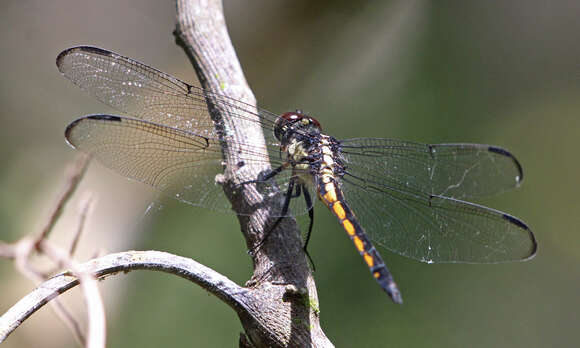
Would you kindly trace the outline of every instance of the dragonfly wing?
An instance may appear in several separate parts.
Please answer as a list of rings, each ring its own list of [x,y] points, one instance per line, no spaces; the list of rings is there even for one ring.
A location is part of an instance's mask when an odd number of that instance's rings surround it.
[[[373,241],[387,249],[399,254],[428,263],[458,262],[471,263],[494,263],[529,259],[536,253],[537,244],[531,231],[522,221],[505,213],[478,205],[441,196],[428,196],[421,193],[413,192],[401,187],[390,187],[375,182],[363,181],[345,174],[343,188],[345,197]]]
[[[231,204],[226,200],[221,187],[215,183],[215,175],[223,171],[221,151],[220,144],[214,140],[197,136],[175,129],[140,120],[125,117],[105,115],[90,115],[75,120],[66,129],[66,139],[73,147],[92,156],[105,166],[116,171],[125,176],[150,185],[161,191],[189,204],[227,211],[231,211]]]
[[[216,175],[223,172],[223,163],[221,145],[218,140],[199,136],[185,131],[137,119],[119,116],[103,115],[91,115],[82,117],[72,122],[67,128],[65,135],[68,142],[75,148],[90,155],[105,166],[127,177],[147,184],[179,200],[195,206],[201,206],[220,211],[231,212],[231,204],[226,198],[220,185],[216,183]],[[291,176],[291,171],[283,171],[274,181],[258,182],[256,187],[266,198],[283,200],[282,192],[286,192]],[[242,167],[248,164],[268,162],[268,158],[258,156],[259,152],[249,144],[238,144],[240,148],[239,156],[244,163]],[[284,216],[307,213],[308,209],[302,198],[292,199],[291,210]],[[281,161],[273,159],[273,165],[280,165]],[[236,212],[242,215],[250,214],[251,212]]]
[[[104,103],[133,117],[194,133],[201,136],[219,138],[208,110],[207,98],[211,98],[212,103],[223,106],[229,117],[260,123],[266,130],[265,135],[273,141],[272,128],[277,116],[265,110],[256,111],[255,107],[222,95],[203,90],[198,81],[188,84],[172,76],[134,60],[103,49],[87,46],[80,46],[68,49],[60,53],[56,62],[59,71],[76,85]]]
[[[365,229],[376,243],[396,253],[425,262],[451,262],[492,263],[527,259],[535,254],[537,245],[533,234],[523,222],[514,217],[496,210],[444,196],[470,197],[499,192],[513,186],[521,176],[521,170],[514,158],[505,151],[485,145],[460,144],[452,145],[424,145],[381,139],[354,139],[342,143],[346,168],[342,183],[345,198]]]
[[[342,154],[349,170],[356,171],[356,175],[396,186],[401,186],[428,194],[461,199],[490,196],[518,186],[523,178],[522,166],[508,151],[495,146],[478,144],[421,144],[388,139],[372,138],[341,140]],[[349,167],[350,162],[353,166]]]
[[[62,74],[78,86],[105,104],[146,122],[140,123],[135,119],[120,118],[122,126],[132,124],[133,133],[135,124],[140,124],[141,136],[151,138],[152,128],[163,129],[165,139],[178,133],[194,139],[208,139],[212,149],[207,149],[205,154],[199,154],[193,159],[184,155],[183,159],[169,158],[149,167],[154,171],[160,171],[163,165],[176,165],[171,161],[196,161],[190,169],[180,168],[171,177],[177,182],[169,184],[169,178],[161,185],[153,181],[150,173],[141,170],[149,166],[144,162],[130,161],[131,154],[123,153],[120,148],[110,153],[100,151],[106,147],[109,151],[114,145],[104,146],[112,139],[104,133],[111,123],[89,118],[72,124],[69,128],[82,126],[82,132],[96,132],[101,143],[97,144],[93,140],[85,145],[84,151],[91,153],[107,166],[123,174],[154,186],[164,191],[180,193],[180,199],[192,204],[213,207],[217,204],[205,203],[205,187],[213,183],[214,170],[205,167],[210,157],[213,164],[221,163],[221,153],[218,149],[217,139],[228,139],[229,132],[225,130],[219,135],[208,111],[208,98],[215,106],[221,106],[227,117],[261,125],[264,138],[248,138],[241,142],[230,141],[236,153],[241,154],[244,163],[257,162],[265,165],[270,163],[274,169],[281,164],[279,141],[273,136],[273,127],[278,116],[266,110],[255,107],[222,95],[203,90],[197,80],[194,84],[189,84],[167,74],[131,59],[96,47],[80,46],[65,50],[57,57],[57,65]],[[286,192],[292,175],[292,171],[283,171],[272,180],[278,185],[265,185],[272,195],[276,192]],[[310,207],[303,199],[292,199],[289,215],[305,214]],[[201,178],[206,178],[200,188],[191,187],[192,182]],[[150,152],[137,154],[145,159],[154,157]],[[137,148],[133,145],[123,144],[134,152]],[[211,172],[208,180],[206,171]],[[195,198],[194,191],[200,195]],[[119,129],[119,123],[114,127]]]

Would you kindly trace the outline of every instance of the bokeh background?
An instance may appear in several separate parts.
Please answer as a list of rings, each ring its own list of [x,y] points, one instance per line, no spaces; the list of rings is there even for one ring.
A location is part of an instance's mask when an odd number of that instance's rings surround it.
[[[495,144],[510,149],[524,165],[525,181],[521,189],[478,202],[517,215],[529,224],[539,240],[539,255],[530,262],[495,265],[426,265],[387,252],[383,253],[403,292],[405,305],[395,306],[376,285],[348,239],[330,213],[319,209],[310,251],[316,262],[322,326],[335,345],[345,347],[569,347],[578,345],[580,270],[580,159],[578,153],[580,132],[580,2],[576,1],[360,1],[231,1],[224,3],[230,33],[249,82],[262,107],[278,112],[300,108],[319,118],[328,133],[340,137],[387,137],[423,142],[478,142]],[[57,53],[71,45],[86,44],[100,46],[137,59],[187,81],[195,74],[173,39],[175,8],[173,1],[111,0],[2,0],[0,10],[0,240],[13,241],[40,228],[64,181],[63,171],[76,155],[64,142],[63,130],[70,121],[83,114],[114,111],[96,102],[59,75],[54,63]],[[84,261],[96,253],[138,249],[157,249],[191,257],[242,284],[251,276],[251,265],[235,216],[216,213],[160,198],[154,191],[93,164],[52,235],[54,241],[66,244],[78,220],[79,203],[89,192],[97,199],[80,246],[79,259]],[[154,346],[236,347],[241,324],[229,308],[196,286],[174,276],[142,271],[119,275],[100,283],[106,303],[109,347]],[[7,339],[5,347],[75,347],[72,336],[47,305]],[[4,312],[34,286],[14,270],[12,262],[0,260],[0,312]],[[82,302],[76,289],[62,297],[84,323]]]

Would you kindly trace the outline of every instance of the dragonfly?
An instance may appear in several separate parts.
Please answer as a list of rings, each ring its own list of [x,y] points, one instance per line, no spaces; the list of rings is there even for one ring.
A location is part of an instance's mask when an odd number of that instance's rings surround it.
[[[263,164],[270,168],[248,183],[260,184],[266,196],[281,195],[281,208],[272,214],[280,218],[309,214],[310,222],[308,236],[312,230],[314,202],[316,197],[334,214],[379,285],[395,303],[402,303],[402,297],[397,284],[375,245],[395,253],[426,263],[494,263],[528,260],[536,254],[537,243],[533,233],[523,221],[509,214],[466,201],[496,194],[519,186],[523,179],[522,166],[510,152],[498,146],[465,143],[425,144],[382,138],[357,138],[340,140],[325,134],[319,121],[301,111],[276,114],[244,103],[224,95],[203,89],[198,80],[190,84],[139,62],[107,50],[88,46],[79,46],[62,51],[55,60],[59,71],[76,85],[100,101],[120,111],[123,115],[98,114],[80,117],[69,124],[65,132],[66,141],[74,148],[90,155],[105,166],[125,176],[147,184],[187,204],[231,212],[231,204],[214,178],[224,170],[222,146],[224,139],[232,141],[228,131],[211,118],[210,106],[223,106],[227,118],[259,124],[264,137],[250,138],[233,143],[241,159],[238,165]]]

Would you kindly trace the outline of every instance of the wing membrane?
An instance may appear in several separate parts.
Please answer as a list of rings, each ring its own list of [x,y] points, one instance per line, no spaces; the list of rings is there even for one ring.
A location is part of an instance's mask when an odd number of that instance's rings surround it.
[[[527,226],[516,218],[501,212],[477,205],[441,196],[423,196],[374,185],[364,188],[365,196],[360,189],[354,189],[358,184],[347,179],[344,185],[344,194],[363,225],[373,240],[383,247],[396,253],[427,263],[461,262],[470,263],[494,263],[529,259],[535,254],[537,246],[534,236]]]
[[[265,110],[260,110],[258,119],[253,106],[237,101],[226,96],[203,90],[198,81],[188,84],[170,75],[126,57],[95,47],[81,46],[64,50],[57,58],[57,67],[61,73],[79,87],[102,102],[120,111],[136,118],[205,136],[217,139],[218,137],[209,113],[206,98],[210,97],[213,103],[224,106],[230,117],[261,123],[266,129],[265,135],[270,143],[276,142],[271,133],[273,123],[278,117]]]
[[[215,175],[223,171],[221,163],[222,159],[220,145],[213,140],[189,134],[179,130],[151,123],[124,117],[104,115],[91,115],[76,120],[67,127],[66,138],[73,147],[89,154],[107,167],[112,169],[127,177],[143,182],[190,204],[207,206],[220,210],[228,210],[232,206],[224,199],[217,199],[224,196],[221,188],[213,182]]]
[[[492,263],[527,259],[535,254],[537,245],[533,234],[523,222],[505,213],[456,199],[458,197],[478,197],[497,193],[517,185],[522,179],[521,168],[515,158],[505,150],[487,145],[461,144],[424,145],[384,139],[354,139],[342,142],[344,160],[347,166],[342,188],[346,199],[373,240],[378,244],[394,252],[425,262],[459,262]]]
[[[345,161],[349,172],[358,177],[367,178],[396,187],[403,187],[413,191],[459,199],[490,196],[518,186],[524,177],[519,162],[506,150],[494,146],[478,144],[420,144],[389,139],[369,138],[360,138],[341,141]],[[357,165],[349,166],[349,162]]]
[[[223,172],[222,148],[218,140],[197,135],[177,129],[137,119],[119,116],[103,115],[90,115],[75,120],[67,128],[65,135],[68,142],[77,149],[89,154],[105,166],[118,172],[122,175],[147,184],[177,199],[190,204],[232,213],[231,204],[227,200],[220,185],[215,183],[216,175]],[[291,171],[285,171],[275,177],[277,185],[267,182],[258,185],[260,192],[268,198],[283,200],[279,192],[285,192],[291,175]],[[254,148],[248,144],[240,144],[239,156],[245,164],[270,162],[268,158],[258,156]],[[308,209],[301,199],[294,199],[292,214],[304,214]],[[273,158],[272,163],[279,166],[280,162]]]

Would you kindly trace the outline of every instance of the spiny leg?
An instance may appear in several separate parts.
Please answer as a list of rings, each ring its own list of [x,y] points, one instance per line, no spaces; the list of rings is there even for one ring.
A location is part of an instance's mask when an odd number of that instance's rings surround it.
[[[291,198],[295,198],[299,197],[302,193],[301,194],[302,189],[302,185],[296,185],[295,193],[293,193]]]
[[[297,179],[296,177],[292,177],[289,182],[287,191],[285,195],[285,200],[280,215],[271,228],[268,229],[260,243],[249,252],[253,253],[257,250],[264,244],[271,233],[288,213],[291,199],[299,197],[303,191],[308,210],[309,216],[309,227],[305,243],[303,249],[311,264],[314,272],[315,268],[313,260],[307,250],[307,246],[310,238],[313,226],[313,221],[314,217],[312,200],[310,194],[304,184],[295,185]],[[260,182],[268,180],[274,177],[287,167],[288,163],[284,163],[275,169],[262,176],[257,180],[248,181],[240,184],[240,185]],[[296,188],[295,193],[293,193],[295,186]]]
[[[289,163],[283,163],[283,164],[279,166],[275,169],[270,171],[266,174],[264,175],[260,174],[258,177],[258,180],[253,180],[248,182],[248,183],[252,183],[269,180],[270,179],[274,177],[280,173],[285,169],[288,167]]]
[[[305,201],[308,208],[309,220],[309,226],[304,245],[303,249],[309,260],[312,266],[313,271],[315,271],[315,265],[312,258],[308,252],[307,247],[311,234],[313,226],[314,216],[314,209],[311,197],[309,192],[303,183],[298,187],[302,187],[302,191],[304,195]]]
[[[292,198],[292,193],[294,190],[296,177],[292,177],[288,184],[288,188],[286,193],[284,203],[280,215],[274,223],[266,232],[264,236],[260,242],[253,249],[250,253],[254,253],[257,250],[264,244],[271,233],[279,224],[282,220],[287,215],[289,208],[290,202]]]
[[[309,220],[309,227],[304,246],[304,247],[305,252],[310,239],[313,226],[314,214],[314,209],[311,197],[309,192],[306,187],[302,183],[302,190],[304,194],[305,201],[308,208]]]
[[[289,165],[285,163],[276,168],[277,169],[265,171],[267,173],[260,173],[257,178],[258,179],[245,181],[235,185],[235,189],[243,185],[260,183],[271,179],[280,173]]]

